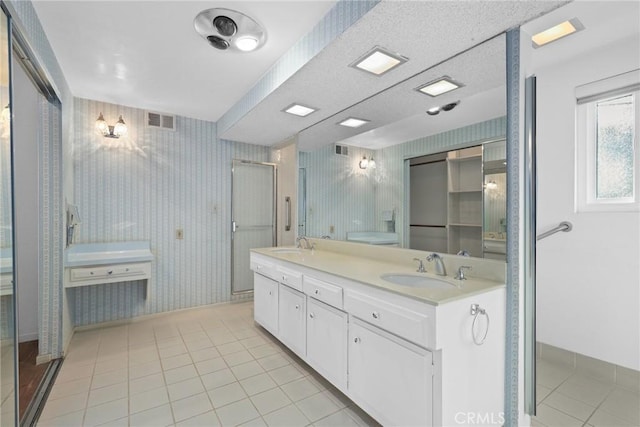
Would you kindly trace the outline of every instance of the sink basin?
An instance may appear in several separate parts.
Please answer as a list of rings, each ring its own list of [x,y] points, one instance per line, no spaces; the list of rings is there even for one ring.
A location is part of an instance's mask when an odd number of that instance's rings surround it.
[[[447,289],[455,286],[448,282],[430,277],[410,274],[383,274],[380,278],[391,283],[403,286],[419,288],[440,289]]]
[[[278,254],[298,254],[302,251],[298,248],[289,248],[283,247],[285,248],[274,248],[270,249],[270,252]]]

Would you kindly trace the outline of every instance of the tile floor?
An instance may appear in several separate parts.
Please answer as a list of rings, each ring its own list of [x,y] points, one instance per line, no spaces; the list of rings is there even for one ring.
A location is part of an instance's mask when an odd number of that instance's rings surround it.
[[[368,426],[377,424],[342,394],[253,322],[253,302],[244,302],[170,314],[134,322],[128,325],[77,332],[74,336],[68,353],[37,426],[237,426]]]
[[[537,360],[537,375],[538,379],[537,388],[537,410],[538,414],[532,421],[532,426],[562,427],[567,426],[620,427],[624,426],[635,427],[640,426],[640,385],[632,383],[625,387],[591,377],[576,371],[565,365],[553,363],[546,360]]]

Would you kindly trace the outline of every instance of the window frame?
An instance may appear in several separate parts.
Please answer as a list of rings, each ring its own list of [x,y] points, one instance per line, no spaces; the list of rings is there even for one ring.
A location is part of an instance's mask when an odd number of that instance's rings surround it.
[[[615,90],[604,93],[584,103],[577,103],[576,123],[576,212],[635,212],[640,211],[640,144],[639,140],[640,128],[640,90],[635,89],[623,92]],[[604,199],[597,198],[597,115],[596,110],[598,102],[622,97],[632,95],[634,108],[633,151],[633,193],[631,197]]]

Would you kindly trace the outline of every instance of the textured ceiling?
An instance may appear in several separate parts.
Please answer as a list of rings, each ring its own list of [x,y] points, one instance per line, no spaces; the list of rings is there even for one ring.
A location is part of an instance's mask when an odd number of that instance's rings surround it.
[[[406,2],[384,1],[375,7],[268,97],[221,136],[227,139],[266,145],[278,143],[297,133],[329,118],[335,122],[332,116],[387,88],[438,64],[467,49],[557,7],[565,2],[551,1],[545,2],[439,1]],[[408,62],[380,77],[374,76],[349,67],[351,63],[376,45],[410,58]],[[283,108],[295,102],[316,107],[318,111],[303,119],[280,112]],[[322,139],[304,137],[299,147],[303,150],[337,141],[323,136]],[[368,129],[359,128],[340,136],[349,138]],[[369,128],[389,124],[390,120],[368,124]],[[403,99],[394,100],[394,105],[403,104]],[[451,72],[453,78],[462,70],[455,70]],[[421,94],[426,105],[429,98]]]
[[[35,0],[34,6],[74,96],[208,120],[215,121],[240,99],[290,47],[312,29],[335,4],[334,0],[280,1],[123,1],[44,1]],[[267,29],[267,44],[257,51],[247,54],[217,51],[194,31],[193,19],[200,11],[213,7],[231,8],[247,14],[262,24]]]

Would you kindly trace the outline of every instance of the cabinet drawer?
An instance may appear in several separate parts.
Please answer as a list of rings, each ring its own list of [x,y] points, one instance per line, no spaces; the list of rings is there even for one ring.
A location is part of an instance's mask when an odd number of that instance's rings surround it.
[[[89,267],[77,268],[72,268],[70,271],[70,280],[75,282],[80,281],[84,281],[96,279],[107,279],[132,276],[147,276],[147,268],[146,264],[120,264],[122,265],[110,266]]]
[[[316,299],[324,302],[339,309],[343,309],[343,290],[341,287],[307,276],[304,279],[304,284],[303,288],[305,293],[306,294]]]
[[[275,280],[278,280],[278,276],[276,268],[273,264],[267,263],[260,260],[257,261],[252,259],[250,263],[250,269],[257,273]]]
[[[291,270],[284,267],[278,266],[277,269],[278,277],[278,281],[284,284],[301,291],[303,290],[303,277],[302,273]]]
[[[430,340],[433,333],[431,329],[434,327],[432,320],[429,315],[411,310],[370,296],[354,292],[346,292],[345,297],[344,306],[346,311],[356,317],[376,326],[424,347],[429,347]]]

